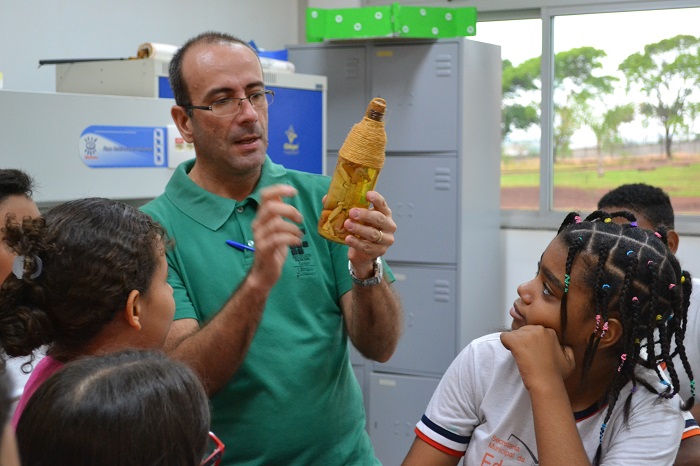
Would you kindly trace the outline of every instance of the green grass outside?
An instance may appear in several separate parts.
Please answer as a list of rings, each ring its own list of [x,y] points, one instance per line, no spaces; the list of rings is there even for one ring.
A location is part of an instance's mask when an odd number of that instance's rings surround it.
[[[594,166],[584,170],[568,166],[554,165],[554,185],[561,187],[578,187],[588,189],[611,189],[625,183],[634,183],[641,182],[657,186],[662,186],[671,194],[675,196],[700,197],[700,162],[686,166],[664,166],[649,170],[642,171],[634,169],[605,170],[604,176],[599,177]],[[539,187],[539,172],[519,173],[509,173],[505,169],[501,175],[501,188],[518,187]]]

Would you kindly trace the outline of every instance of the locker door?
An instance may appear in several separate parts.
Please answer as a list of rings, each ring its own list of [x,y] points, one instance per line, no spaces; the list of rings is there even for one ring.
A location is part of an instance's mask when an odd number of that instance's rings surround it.
[[[376,190],[383,195],[392,211],[392,215],[397,225],[396,241],[387,252],[385,259],[391,261],[453,264],[457,262],[458,186],[457,161],[455,157],[443,156],[410,156],[388,155],[384,166],[377,181]],[[328,155],[326,166],[328,175],[332,175],[336,165],[338,154]]]
[[[370,406],[368,422],[370,438],[374,447],[376,457],[385,465],[389,466],[400,465],[407,453],[415,437],[414,428],[416,424],[420,419],[433,393],[439,382],[439,378],[433,378],[371,373],[370,378]]]
[[[454,268],[423,265],[410,266],[388,263],[396,277],[394,287],[400,296],[404,309],[404,330],[396,351],[390,360],[385,363],[372,362],[375,371],[441,376],[455,357],[457,312],[456,305],[456,272]]]
[[[370,50],[370,73],[371,81],[370,94],[386,99],[388,112],[386,119],[388,151],[428,152],[456,151],[458,147],[458,108],[459,48],[456,43],[385,45],[375,43]],[[329,77],[329,83],[333,82]]]
[[[455,156],[407,156],[390,154],[387,158],[377,183],[377,190],[386,198],[397,226],[396,241],[388,251],[386,258],[391,261],[436,263],[443,264],[455,264],[457,260],[458,185],[457,160]]]

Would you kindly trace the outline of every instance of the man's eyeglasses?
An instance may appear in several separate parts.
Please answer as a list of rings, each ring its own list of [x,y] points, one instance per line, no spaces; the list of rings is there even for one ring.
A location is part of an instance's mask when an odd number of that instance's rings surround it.
[[[224,445],[218,437],[213,433],[209,431],[209,441],[208,443],[209,447],[207,452],[212,451],[201,463],[200,466],[219,466],[225,449]]]
[[[244,101],[248,101],[255,109],[263,109],[271,105],[274,100],[274,91],[270,90],[264,90],[252,94],[244,98],[225,98],[216,101],[209,106],[187,105],[183,106],[186,110],[194,109],[207,110],[211,111],[214,116],[221,117],[231,116],[237,114],[240,110]]]

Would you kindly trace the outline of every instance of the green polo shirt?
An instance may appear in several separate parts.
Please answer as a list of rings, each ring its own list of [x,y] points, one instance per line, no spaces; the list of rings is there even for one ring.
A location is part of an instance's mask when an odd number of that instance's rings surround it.
[[[176,305],[175,319],[193,318],[204,324],[216,314],[245,277],[253,261],[254,253],[230,248],[226,240],[252,245],[252,224],[260,199],[260,189],[281,182],[293,186],[300,192],[286,201],[297,208],[304,217],[302,245],[290,249],[281,277],[269,295],[262,319],[243,364],[228,383],[212,397],[212,429],[226,445],[224,465],[378,465],[365,428],[365,417],[361,391],[349,361],[348,346],[339,299],[353,287],[347,268],[347,246],[324,240],[317,232],[317,221],[322,208],[321,199],[329,188],[330,178],[287,169],[268,158],[263,165],[261,178],[253,193],[241,202],[217,196],[199,187],[187,176],[195,160],[181,164],[175,171],[163,194],[142,208],[164,226],[176,243],[167,256],[170,269],[168,281],[173,286]]]

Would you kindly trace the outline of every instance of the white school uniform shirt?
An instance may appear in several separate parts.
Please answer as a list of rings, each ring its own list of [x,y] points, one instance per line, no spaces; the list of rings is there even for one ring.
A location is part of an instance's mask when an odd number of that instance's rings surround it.
[[[455,359],[441,380],[421,420],[416,427],[416,434],[432,446],[455,456],[465,455],[464,465],[524,466],[539,464],[530,396],[523,383],[514,358],[502,344],[498,334],[491,334],[472,341]],[[605,431],[602,442],[602,465],[652,466],[673,465],[685,425],[677,399],[671,400],[660,398],[640,386],[633,396],[628,424],[623,423],[623,407],[632,383],[624,386]],[[575,413],[578,430],[589,459],[593,461],[600,439],[600,431],[608,405],[595,405],[584,411]],[[662,387],[653,371],[640,368],[644,377],[661,391]]]
[[[693,376],[699,380],[696,391],[700,396],[700,278],[692,278],[693,290],[691,294],[688,312],[686,332],[684,340],[684,345],[689,363],[693,372]],[[676,356],[673,361],[675,367],[677,372],[680,385],[680,396],[686,401],[690,395],[690,381],[683,367],[680,357]],[[700,402],[699,395],[695,403]]]

